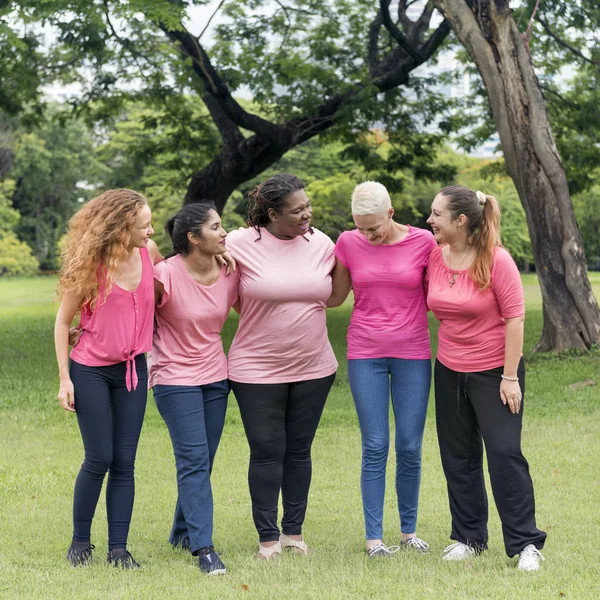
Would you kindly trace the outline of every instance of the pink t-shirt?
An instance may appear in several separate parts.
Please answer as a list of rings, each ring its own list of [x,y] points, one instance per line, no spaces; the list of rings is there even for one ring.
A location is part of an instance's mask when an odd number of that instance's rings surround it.
[[[88,366],[107,366],[126,361],[126,385],[128,390],[136,389],[138,380],[134,359],[136,355],[150,351],[152,343],[152,335],[154,315],[154,290],[153,267],[147,248],[139,248],[142,261],[142,278],[135,291],[124,290],[115,283],[105,301],[103,300],[105,287],[101,282],[99,289],[99,299],[93,312],[88,305],[81,308],[80,326],[82,330],[82,334],[76,346],[71,351],[71,359],[78,363]]]
[[[228,379],[227,361],[220,334],[232,306],[237,299],[239,276],[237,272],[226,277],[226,267],[221,268],[220,276],[214,284],[206,287],[194,280],[187,270],[179,254],[155,265],[155,278],[163,284],[164,292],[160,303],[156,309],[155,328],[150,361],[149,387],[159,384],[170,385],[198,386]]]
[[[394,244],[371,245],[359,231],[355,230],[342,233],[338,239],[335,250],[337,258],[350,272],[354,294],[354,306],[348,331],[348,359],[392,358],[409,359],[430,359],[431,355],[424,285],[424,276],[430,252],[436,245],[433,235],[424,229],[409,227],[408,235],[402,240]]]
[[[227,247],[238,263],[241,277],[239,290],[241,309],[239,326],[228,355],[230,380],[242,383],[287,383],[321,378],[333,374],[337,368],[337,362],[328,338],[326,323],[326,302],[332,291],[331,272],[335,265],[334,245],[330,238],[318,230],[290,240],[281,240],[262,228],[260,241],[256,229],[248,228],[231,232],[227,237]]]
[[[428,269],[429,285],[427,301],[430,308],[440,322],[437,358],[443,365],[457,372],[478,372],[504,366],[506,319],[518,317],[525,314],[523,287],[518,269],[509,253],[502,247],[495,248],[491,270],[491,285],[485,290],[480,290],[468,274],[468,270],[457,271],[448,269],[442,255],[442,245],[433,250],[430,256]],[[453,274],[458,274],[454,284],[451,288],[449,283]]]

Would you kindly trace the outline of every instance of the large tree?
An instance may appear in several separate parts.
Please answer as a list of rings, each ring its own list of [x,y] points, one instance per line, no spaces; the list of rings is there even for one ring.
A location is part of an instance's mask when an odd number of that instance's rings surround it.
[[[418,165],[426,172],[437,137],[434,133],[416,133],[419,126],[431,119],[432,112],[421,98],[421,80],[408,76],[434,55],[451,29],[445,19],[433,28],[434,0],[427,1],[415,14],[414,2],[400,0],[393,18],[383,14],[372,0],[223,0],[209,10],[207,0],[27,0],[14,1],[0,0],[0,7],[18,23],[41,24],[54,30],[54,38],[34,47],[44,74],[53,68],[52,60],[60,67],[70,64],[74,67],[69,76],[74,80],[77,66],[84,94],[76,103],[97,118],[107,115],[129,98],[142,95],[147,99],[167,106],[183,122],[177,99],[183,93],[196,94],[203,102],[221,137],[208,164],[201,165],[191,178],[185,202],[211,198],[222,208],[230,195],[240,184],[257,176],[295,146],[333,129],[340,136],[365,131],[375,122],[393,124],[393,130],[406,133],[399,145],[413,136],[408,153],[406,147],[397,155],[406,162],[415,147]],[[188,17],[192,8],[203,7],[202,19],[206,25],[201,32],[192,33]],[[241,103],[233,94],[249,89],[260,112]],[[211,27],[212,40],[206,45],[206,31],[217,11],[222,23]],[[412,84],[411,92],[403,95],[400,87]]]
[[[534,257],[544,303],[544,328],[536,349],[543,351],[570,349],[585,349],[600,342],[600,312],[588,279],[582,241],[575,219],[564,169],[553,138],[541,88],[533,67],[527,40],[515,23],[508,0],[436,0],[438,5],[478,69],[487,90],[492,115],[498,131],[507,168],[516,186],[527,217]]]

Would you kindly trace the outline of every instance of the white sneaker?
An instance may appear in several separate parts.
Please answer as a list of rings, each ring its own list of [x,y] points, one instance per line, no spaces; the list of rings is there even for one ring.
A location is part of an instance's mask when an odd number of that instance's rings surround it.
[[[367,553],[368,557],[372,559],[379,558],[389,558],[396,552],[400,549],[400,546],[386,546],[383,542],[372,547],[368,548]]]
[[[442,556],[442,560],[455,561],[461,561],[476,556],[476,550],[472,547],[465,544],[461,542],[455,542],[444,549]]]
[[[518,562],[518,570],[527,571],[537,571],[540,567],[540,559],[545,560],[541,553],[533,544],[529,544],[520,552]]]

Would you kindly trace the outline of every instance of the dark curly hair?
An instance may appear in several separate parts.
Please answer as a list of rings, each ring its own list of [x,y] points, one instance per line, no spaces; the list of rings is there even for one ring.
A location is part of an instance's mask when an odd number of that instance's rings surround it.
[[[257,185],[248,195],[248,225],[256,229],[260,240],[261,236],[260,228],[270,224],[269,209],[273,209],[276,213],[281,213],[284,204],[287,197],[295,192],[303,189],[306,187],[303,181],[297,177],[293,175],[285,173],[281,173],[273,176],[264,182]],[[312,228],[309,228],[310,233],[313,234]]]

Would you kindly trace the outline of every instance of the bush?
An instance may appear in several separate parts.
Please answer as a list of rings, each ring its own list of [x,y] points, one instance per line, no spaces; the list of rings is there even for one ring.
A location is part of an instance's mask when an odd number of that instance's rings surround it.
[[[36,275],[39,268],[38,260],[33,256],[31,248],[25,243],[18,240],[14,234],[8,233],[3,236],[0,240],[0,276],[17,276]]]

